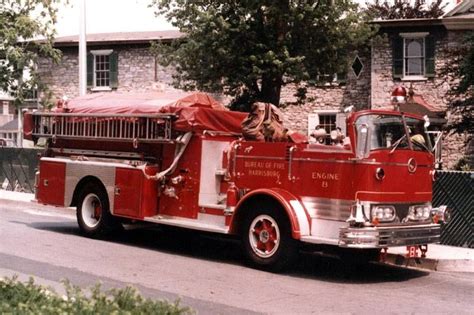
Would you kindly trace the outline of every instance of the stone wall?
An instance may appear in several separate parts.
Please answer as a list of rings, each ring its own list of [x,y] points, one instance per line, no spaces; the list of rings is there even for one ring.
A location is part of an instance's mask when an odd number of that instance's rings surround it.
[[[172,82],[172,70],[161,66],[155,63],[155,58],[148,47],[121,46],[115,50],[118,52],[118,70],[119,68],[118,77],[119,86],[117,90],[125,92],[131,91],[136,92],[155,90],[161,90],[159,91],[170,89],[170,85]],[[155,78],[155,69],[156,71],[156,81]]]
[[[112,49],[118,53],[118,92],[127,92],[131,91],[136,92],[155,90],[161,91],[171,89],[172,71],[159,65],[155,65],[154,57],[147,46],[142,46],[132,45],[128,46],[120,45],[122,46],[90,47],[87,49]],[[48,59],[41,59],[38,64],[38,69],[42,82],[46,84],[53,93],[54,97],[59,98],[65,95],[70,99],[79,95],[78,88],[79,84],[78,75],[78,51],[77,47],[61,49],[63,53],[61,61],[57,64]],[[156,81],[155,78],[155,68],[156,70]]]
[[[60,98],[64,96],[71,98],[78,96],[78,89],[79,85],[78,74],[78,48],[66,48],[62,50],[62,57],[59,63],[55,64],[49,59],[45,59],[43,58],[38,61],[37,69],[41,80],[53,93],[55,98]]]
[[[358,110],[369,108],[370,92],[370,56],[366,53],[362,53],[358,54],[363,66],[362,70],[357,78],[351,67],[353,61],[357,53],[350,59],[345,83],[341,84],[312,85],[304,84],[297,85],[291,84],[283,87],[281,94],[281,102],[283,106],[282,110],[285,115],[287,127],[293,130],[307,133],[308,114],[315,113],[320,110],[343,110],[345,107],[353,105]],[[300,104],[296,95],[298,88],[304,88],[307,90],[305,99]]]

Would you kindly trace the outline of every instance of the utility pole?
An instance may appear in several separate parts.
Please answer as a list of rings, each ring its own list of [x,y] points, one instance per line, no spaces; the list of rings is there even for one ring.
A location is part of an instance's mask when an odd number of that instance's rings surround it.
[[[85,0],[80,0],[79,29],[79,57],[78,55],[79,63],[79,95],[81,96],[86,95],[87,91],[87,58],[86,27],[86,5]]]

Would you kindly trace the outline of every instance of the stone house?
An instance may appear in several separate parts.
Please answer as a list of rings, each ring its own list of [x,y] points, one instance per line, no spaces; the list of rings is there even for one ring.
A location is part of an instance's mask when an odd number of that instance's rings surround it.
[[[155,57],[150,50],[150,41],[156,41],[169,42],[181,36],[178,31],[154,31],[152,32],[136,32],[93,34],[87,34],[87,84],[88,92],[98,92],[113,91],[122,92],[133,91],[137,92],[151,90],[164,90],[170,87],[172,71],[159,66]],[[78,96],[79,92],[78,65],[78,36],[57,37],[54,46],[62,51],[62,60],[57,65],[48,59],[41,59],[37,67],[42,82],[46,84],[55,97],[60,98],[64,96],[71,98]]]
[[[429,116],[432,124],[431,131],[443,129],[442,146],[442,154],[443,168],[455,168],[463,158],[474,169],[473,159],[474,103],[464,107],[462,111],[451,106],[458,98],[448,93],[460,80],[445,71],[452,60],[451,52],[461,45],[466,34],[474,30],[474,0],[464,0],[439,19],[413,19],[374,21],[379,25],[381,38],[373,42],[369,54],[355,53],[348,68],[347,78],[344,85],[334,84],[312,87],[308,88],[308,100],[302,107],[298,105],[289,105],[284,109],[291,123],[292,128],[302,130],[310,129],[315,124],[321,123],[325,126],[334,126],[336,119],[336,112],[347,106],[352,105],[359,109],[366,108],[383,108],[392,107],[390,101],[391,93],[396,86],[403,86],[412,93],[407,102],[400,110]],[[282,94],[282,100],[289,104],[295,102],[294,87],[287,87]]]
[[[367,52],[355,52],[348,64],[348,71],[343,81],[336,79],[313,84],[289,85],[282,88],[281,101],[286,118],[286,125],[291,129],[308,133],[318,124],[330,129],[335,126],[338,112],[348,106],[353,106],[357,109],[390,107],[390,97],[394,86],[403,85],[412,92],[408,102],[402,110],[429,115],[435,129],[447,122],[448,126],[455,123],[461,117],[449,107],[455,99],[447,93],[457,81],[444,80],[443,68],[449,61],[448,49],[460,45],[465,34],[474,29],[474,0],[465,0],[441,18],[429,19],[378,21],[382,40],[375,41]],[[105,91],[115,91],[119,92],[156,90],[163,91],[171,90],[172,69],[159,66],[155,57],[150,50],[150,41],[159,40],[165,43],[182,36],[177,30],[156,32],[114,33],[110,34],[91,34],[87,36],[88,63],[88,92]],[[70,98],[78,95],[78,36],[56,38],[56,47],[63,52],[62,60],[58,65],[46,60],[41,61],[37,67],[43,80],[58,99],[64,95]],[[444,128],[443,147],[443,168],[453,168],[463,156],[469,155],[466,150],[473,138],[472,127],[460,130]],[[306,98],[300,103],[297,95],[301,88],[306,91]]]

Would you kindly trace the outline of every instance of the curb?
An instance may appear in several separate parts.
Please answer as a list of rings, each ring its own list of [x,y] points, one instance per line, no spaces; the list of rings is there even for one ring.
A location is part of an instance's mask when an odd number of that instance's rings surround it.
[[[467,259],[444,259],[422,258],[406,258],[404,255],[391,253],[387,253],[384,263],[391,265],[402,267],[412,268],[426,270],[444,272],[461,272],[474,273],[474,261]]]

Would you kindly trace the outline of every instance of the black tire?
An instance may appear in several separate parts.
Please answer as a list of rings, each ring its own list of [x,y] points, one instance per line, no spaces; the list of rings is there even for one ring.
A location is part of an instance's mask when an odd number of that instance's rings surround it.
[[[248,214],[245,219],[241,235],[242,239],[242,247],[248,262],[254,267],[258,269],[274,272],[279,272],[289,267],[296,259],[298,255],[298,249],[297,242],[291,237],[291,228],[289,220],[282,212],[280,208],[276,207],[273,211],[269,209],[254,211],[256,209],[249,209]]]
[[[117,229],[120,225],[110,213],[107,193],[103,187],[91,181],[84,186],[79,194],[77,209],[77,220],[81,233],[89,237],[96,238],[107,234]]]

